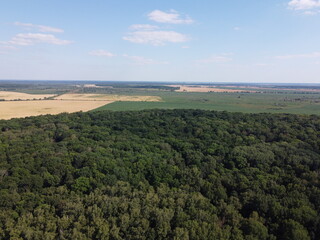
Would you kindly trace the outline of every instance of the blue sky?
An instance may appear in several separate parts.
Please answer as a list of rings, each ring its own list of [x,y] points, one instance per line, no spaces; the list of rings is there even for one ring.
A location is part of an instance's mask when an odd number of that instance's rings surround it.
[[[208,0],[152,0],[90,0],[57,0],[53,1],[33,0],[2,0],[0,10],[0,79],[69,80],[92,80],[216,82],[320,83],[320,0],[274,0],[262,1],[226,0],[222,1]]]

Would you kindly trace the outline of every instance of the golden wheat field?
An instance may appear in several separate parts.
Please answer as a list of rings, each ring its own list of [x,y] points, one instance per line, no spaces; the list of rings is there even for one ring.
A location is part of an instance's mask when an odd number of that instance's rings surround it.
[[[31,94],[16,92],[4,91],[0,91],[0,99],[8,101],[13,100],[30,100],[37,99],[37,100],[46,98],[54,96],[53,94],[41,94],[43,95],[35,94]]]
[[[0,92],[0,99],[3,99],[7,101],[0,101],[0,119],[7,119],[48,114],[58,114],[64,112],[69,112],[67,113],[82,111],[89,111],[116,101],[143,101],[154,102],[161,101],[161,98],[157,96],[133,96],[119,95],[97,94],[74,94],[68,93],[57,97],[53,100],[32,100],[30,99],[36,99],[55,96],[53,95],[36,95],[12,92]],[[29,101],[9,101],[12,100],[18,100],[16,99],[25,100],[31,100]]]
[[[7,119],[24,117],[41,115],[48,114],[58,114],[64,112],[69,112],[67,113],[82,111],[88,111],[102,106],[110,103],[113,101],[72,101],[50,100],[40,100],[38,101],[6,101],[0,102],[0,119]]]

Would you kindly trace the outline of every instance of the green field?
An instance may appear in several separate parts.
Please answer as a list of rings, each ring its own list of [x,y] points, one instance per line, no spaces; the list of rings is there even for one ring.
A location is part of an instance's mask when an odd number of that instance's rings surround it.
[[[320,114],[320,94],[315,93],[305,94],[281,93],[187,93],[152,91],[131,91],[130,94],[137,94],[141,95],[144,93],[148,95],[160,96],[163,101],[161,102],[116,102],[104,106],[95,110],[111,110],[118,111],[152,109],[195,109],[214,110],[235,112],[256,113],[266,112],[273,113],[284,113],[307,114]]]
[[[319,89],[319,85],[311,86],[283,86],[253,85],[249,87],[245,85],[234,86],[229,84],[217,85],[216,88],[240,90],[255,90],[259,93],[227,93],[223,92],[219,93],[175,92],[175,88],[159,84],[127,83],[113,82],[97,83],[100,87],[83,87],[85,83],[81,82],[43,82],[30,82],[4,83],[0,84],[0,89],[8,91],[14,91],[32,94],[58,94],[69,93],[92,94],[105,94],[131,96],[157,96],[161,98],[162,102],[115,102],[104,106],[92,111],[108,110],[119,111],[153,109],[193,109],[212,110],[236,112],[253,113],[281,113],[304,114],[315,114],[320,115],[320,92],[316,92],[311,90]]]

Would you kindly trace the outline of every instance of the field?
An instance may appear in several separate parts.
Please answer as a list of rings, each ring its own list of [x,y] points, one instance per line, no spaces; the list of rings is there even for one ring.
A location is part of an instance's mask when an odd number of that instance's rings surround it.
[[[56,96],[52,94],[34,94],[6,91],[0,91],[0,108],[1,110],[0,115],[0,119],[7,119],[40,115],[49,114],[56,114],[64,112],[68,112],[68,113],[80,111],[89,111],[109,104],[115,101],[142,102],[158,102],[162,99],[158,96],[147,96],[127,95],[105,94],[85,94],[69,93]],[[52,100],[42,100],[50,97]]]
[[[51,97],[55,95],[51,94],[30,94],[17,92],[5,91],[0,91],[0,99],[3,100],[31,100],[36,99],[38,100]]]
[[[239,88],[231,89],[233,88],[222,88],[210,86],[202,85],[203,86],[185,85],[168,85],[171,87],[177,87],[181,89],[175,91],[178,92],[212,92],[221,93],[219,92],[231,93],[250,92],[255,92],[257,91],[250,90],[246,90]]]
[[[202,84],[187,85],[151,83],[91,82],[29,82],[25,81],[21,82],[8,82],[2,85],[0,80],[0,115],[0,119],[5,119],[46,114],[55,114],[63,112],[92,111],[110,110],[115,111],[152,109],[198,109],[237,112],[254,113],[259,113],[263,112],[272,113],[315,114],[320,115],[320,85],[313,86],[269,85],[249,85],[217,84],[213,85],[207,84]],[[37,101],[46,98],[50,98],[50,100]]]
[[[41,101],[12,101],[0,102],[0,106],[1,110],[0,115],[0,119],[7,119],[24,117],[41,115],[48,114],[56,114],[64,112],[69,112],[88,111],[105,105],[111,103],[110,101],[71,101],[49,100],[45,100]]]
[[[161,101],[161,98],[157,96],[138,96],[134,95],[132,96],[128,95],[124,95],[104,94],[64,94],[62,95],[54,98],[59,100],[78,101],[116,101],[143,102],[147,101],[150,102],[157,102]]]
[[[175,92],[157,92],[153,93],[162,98],[163,102],[114,102],[95,110],[112,110],[116,111],[135,110],[151,109],[155,108],[160,109],[195,109],[212,110],[236,112],[255,113],[267,112],[272,113],[282,113],[305,114],[320,114],[320,94],[301,94],[279,93],[209,93]]]

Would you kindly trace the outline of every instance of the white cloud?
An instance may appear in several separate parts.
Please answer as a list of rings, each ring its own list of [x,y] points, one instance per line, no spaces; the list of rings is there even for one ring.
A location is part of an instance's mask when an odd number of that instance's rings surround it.
[[[27,23],[15,22],[14,25],[23,27],[28,30],[36,30],[42,32],[47,32],[58,33],[62,33],[65,31],[62,29],[56,28],[48,26],[41,25],[37,25],[29,23]]]
[[[54,35],[50,34],[34,33],[28,33],[24,34],[18,34],[11,39],[10,41],[4,43],[14,45],[26,46],[33,45],[37,43],[46,43],[56,45],[65,45],[70,44],[73,42],[72,41],[57,39]]]
[[[319,10],[320,6],[320,0],[292,0],[288,3],[288,7],[293,10],[298,11],[302,11],[303,14],[308,15],[314,15],[320,12]]]
[[[147,58],[139,56],[130,56],[126,54],[125,54],[122,56],[131,60],[137,65],[145,65],[162,64],[168,64],[168,62],[162,62]]]
[[[239,27],[234,27],[233,29],[236,31],[240,31],[242,29]]]
[[[134,30],[144,30],[142,31],[154,30],[159,29],[159,27],[154,25],[144,24],[135,24],[129,27],[131,28],[129,29]]]
[[[208,58],[199,60],[196,62],[205,64],[216,63],[226,63],[231,61],[234,59],[230,56],[233,54],[231,54],[227,53],[229,54],[214,55]]]
[[[320,57],[320,52],[312,52],[314,53],[302,54],[297,54],[287,55],[277,56],[274,58],[279,59],[290,59],[305,58],[316,58]]]
[[[320,1],[318,0],[293,0],[288,3],[288,5],[289,7],[295,10],[303,10],[312,9],[320,7]]]
[[[155,46],[159,46],[164,45],[167,43],[181,43],[186,42],[190,39],[187,36],[178,32],[174,31],[159,30],[160,28],[159,26],[147,24],[136,24],[132,25],[128,28],[132,31],[127,34],[127,35],[123,37],[123,40],[129,41],[134,43],[145,44],[150,44]],[[155,10],[148,14],[149,19],[158,22],[162,23],[183,24],[189,24],[193,22],[191,18],[187,16],[181,16],[177,11],[171,10],[167,13],[159,10]]]
[[[180,43],[188,41],[188,37],[186,35],[173,31],[137,31],[130,33],[122,39],[135,43],[144,44],[151,44],[155,46],[166,45],[164,44],[168,42],[173,43]]]
[[[113,57],[116,56],[116,55],[104,50],[94,50],[90,52],[89,51],[89,55],[96,56]]]
[[[195,21],[188,16],[181,16],[178,12],[174,10],[170,10],[169,12],[165,12],[158,10],[154,10],[148,14],[149,19],[153,21],[161,23],[180,24],[190,24],[194,22]]]

